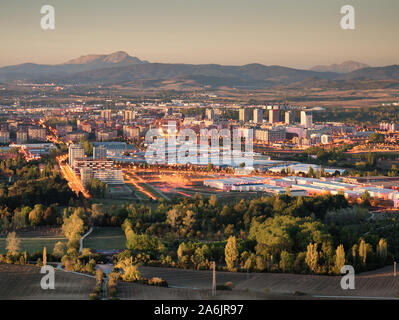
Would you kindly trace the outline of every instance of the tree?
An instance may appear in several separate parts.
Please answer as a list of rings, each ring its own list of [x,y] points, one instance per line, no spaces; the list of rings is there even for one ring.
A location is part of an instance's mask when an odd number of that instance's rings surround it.
[[[43,247],[43,266],[46,266],[47,264],[47,251],[46,247]]]
[[[29,221],[31,226],[37,226],[41,224],[42,222],[44,212],[44,208],[43,205],[39,204],[36,204],[34,208],[29,214]]]
[[[366,243],[362,238],[359,245],[359,256],[361,259],[362,264],[365,265],[367,260],[367,248]]]
[[[78,234],[79,236],[84,230],[84,223],[77,210],[71,215],[71,216],[64,219],[64,222],[62,226],[62,230],[67,239],[71,240],[72,239]]]
[[[20,250],[20,247],[21,241],[17,236],[15,232],[12,232],[8,234],[6,241],[6,248],[8,253],[14,256],[15,255],[17,255]]]
[[[7,217],[5,216],[7,215],[4,215],[1,222],[1,228],[3,232],[7,232],[8,231],[10,227],[10,223]]]
[[[314,167],[310,167],[307,174],[309,177],[315,177],[315,172],[313,168]]]
[[[282,251],[280,258],[280,262],[279,265],[280,269],[284,272],[288,272],[292,271],[294,263],[294,255],[287,252],[286,250]]]
[[[140,279],[140,274],[137,267],[133,264],[133,257],[129,257],[131,258],[126,258],[118,262],[115,268],[123,270],[122,279],[125,281],[131,282],[136,281]]]
[[[57,223],[57,209],[53,206],[49,206],[45,211],[43,215],[43,220],[45,224],[49,225],[53,225]]]
[[[382,264],[385,264],[387,257],[387,242],[385,239],[381,238],[379,241],[379,243],[377,245],[377,255],[379,259]]]
[[[237,260],[238,256],[238,252],[236,243],[236,239],[234,236],[230,236],[228,240],[225,249],[225,259],[228,271],[234,271],[235,269],[235,264]]]
[[[182,222],[184,226],[185,226],[187,230],[190,230],[196,221],[195,217],[195,213],[191,210],[188,210],[186,213],[185,217],[184,217]]]
[[[85,185],[85,187],[93,197],[100,198],[104,198],[108,189],[108,185],[105,183],[97,179],[90,179]]]
[[[167,212],[167,218],[166,222],[173,228],[175,229],[177,227],[178,221],[180,217],[180,215],[177,209],[175,207]]]
[[[92,204],[91,210],[92,212],[90,217],[93,224],[97,225],[101,225],[105,216],[105,213],[103,205],[101,204],[95,203],[97,204]]]
[[[24,208],[20,210],[16,210],[12,219],[12,223],[13,227],[15,230],[22,229],[27,227],[26,218],[27,218],[27,214]]]
[[[317,243],[312,244],[311,242],[307,247],[306,259],[305,260],[306,263],[312,272],[316,272],[318,265],[318,258],[319,256],[318,251],[318,247]]]
[[[60,241],[56,243],[53,250],[53,256],[58,257],[56,258],[61,258],[65,253],[65,244],[62,242]]]
[[[96,281],[98,285],[102,283],[103,277],[103,270],[102,272],[101,268],[98,268],[96,271]]]
[[[217,199],[216,195],[211,195],[210,199],[209,200],[209,205],[214,206],[212,207],[216,207],[217,203]]]
[[[338,273],[340,273],[342,268],[345,264],[345,253],[343,245],[342,244],[338,246],[336,250],[335,265],[337,274]]]
[[[68,243],[68,247],[71,247],[78,248],[79,244],[79,240],[84,230],[84,223],[81,217],[80,216],[80,209],[76,209],[73,214],[69,217],[64,218],[64,222],[62,226],[62,230],[64,234],[69,241]]]
[[[256,255],[253,253],[251,253],[247,259],[245,261],[243,268],[249,272],[249,271],[253,270],[256,264]]]
[[[371,198],[369,193],[367,190],[361,195],[362,205],[365,207],[369,207],[371,206],[370,201]]]

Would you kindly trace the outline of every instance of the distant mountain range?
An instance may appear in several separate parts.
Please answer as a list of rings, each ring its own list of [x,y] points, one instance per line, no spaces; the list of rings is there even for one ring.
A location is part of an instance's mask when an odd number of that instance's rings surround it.
[[[140,87],[150,87],[157,88],[166,87],[172,84],[176,87],[203,87],[270,88],[278,86],[288,86],[302,88],[324,86],[329,86],[342,88],[351,87],[363,87],[365,82],[370,86],[370,81],[374,81],[373,87],[380,87],[379,81],[384,80],[384,87],[392,85],[396,87],[399,81],[399,69],[398,65],[374,68],[355,62],[347,62],[340,65],[334,65],[327,67],[318,66],[309,70],[303,70],[278,66],[267,66],[260,64],[250,64],[242,66],[226,66],[214,64],[197,65],[189,64],[178,64],[150,63],[131,56],[124,52],[116,52],[109,55],[88,55],[57,65],[43,65],[28,63],[19,65],[0,68],[0,81],[5,82],[20,80],[36,82],[55,82],[61,84],[122,84]],[[394,81],[391,85],[387,80]]]
[[[369,65],[362,63],[354,61],[346,61],[341,64],[323,65],[319,65],[309,69],[313,71],[324,72],[345,73],[347,73],[361,69],[365,68],[370,67]]]
[[[30,80],[60,77],[73,73],[107,68],[116,67],[120,67],[148,63],[148,61],[143,61],[135,57],[130,56],[125,52],[119,51],[108,55],[88,55],[77,58],[58,65],[45,65],[28,63],[0,68],[0,81],[26,80]]]

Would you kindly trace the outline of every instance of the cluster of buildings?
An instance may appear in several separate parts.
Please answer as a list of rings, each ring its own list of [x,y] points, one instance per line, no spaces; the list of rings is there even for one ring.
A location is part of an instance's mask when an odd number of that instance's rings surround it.
[[[293,147],[304,148],[315,145],[327,145],[340,142],[345,139],[367,139],[356,135],[356,128],[340,123],[331,123],[315,124],[313,120],[314,113],[323,112],[322,108],[306,109],[288,105],[259,105],[245,106],[232,104],[226,105],[215,103],[197,103],[174,100],[167,103],[150,103],[144,102],[137,104],[125,102],[106,101],[102,104],[87,105],[83,103],[79,105],[75,104],[66,105],[59,108],[47,108],[23,109],[24,114],[29,113],[30,127],[34,121],[35,126],[29,129],[21,124],[15,125],[15,113],[11,118],[9,126],[15,129],[0,127],[0,143],[5,144],[14,139],[18,143],[26,143],[30,141],[46,142],[46,129],[39,125],[39,120],[44,122],[56,119],[57,124],[50,125],[47,129],[61,141],[68,143],[76,143],[83,139],[100,142],[128,140],[133,141],[143,141],[148,130],[158,128],[165,131],[168,122],[173,121],[177,123],[177,130],[188,127],[198,133],[200,129],[227,129],[232,130],[237,127],[252,129],[255,142],[260,145],[272,145],[276,147]],[[238,112],[238,119],[226,116],[226,112]],[[190,109],[202,110],[205,114],[191,113]]]
[[[313,124],[313,113],[318,112],[322,112],[323,108],[303,109],[286,105],[270,105],[268,106],[252,106],[239,109],[239,122],[244,126],[254,129],[254,138],[257,143],[276,146],[303,147],[323,144],[326,145],[333,143],[335,138],[341,139],[346,136],[356,134],[356,128],[340,123]],[[268,114],[267,120],[264,114]]]
[[[113,159],[107,159],[107,145],[97,144],[93,147],[93,157],[85,157],[85,152],[82,146],[78,144],[73,144],[69,146],[69,166],[79,175],[84,185],[92,179],[97,179],[109,185],[124,185],[124,180],[122,172],[120,168],[115,167]]]
[[[357,200],[366,192],[373,198],[378,199],[387,203],[392,207],[399,208],[399,191],[394,189],[389,189],[385,188],[381,185],[374,185],[367,181],[353,181],[349,182],[343,178],[311,178],[291,176],[280,178],[258,177],[238,177],[207,180],[204,181],[204,186],[221,190],[225,192],[264,192],[270,194],[285,194],[288,192],[293,196],[312,196],[329,194],[334,195],[341,193],[348,199]],[[395,181],[399,184],[399,176]]]
[[[383,131],[395,132],[399,131],[399,124],[391,122],[381,122],[379,125],[380,130]]]
[[[10,119],[0,124],[0,144],[6,144],[15,143],[19,144],[37,142],[46,142],[47,138],[47,133],[46,129],[41,126],[36,124],[31,121],[15,119],[16,120]]]

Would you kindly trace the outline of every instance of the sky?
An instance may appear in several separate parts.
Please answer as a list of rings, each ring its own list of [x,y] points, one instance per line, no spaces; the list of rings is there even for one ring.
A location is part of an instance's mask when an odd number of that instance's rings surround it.
[[[255,63],[303,68],[321,64],[341,63],[348,60],[354,60],[376,66],[399,64],[399,18],[399,1],[393,0],[164,0],[2,0],[0,4],[0,66],[11,65],[29,62],[47,64],[59,64],[86,54],[107,54],[117,51],[125,51],[131,55],[150,62],[239,65]],[[351,5],[355,8],[356,20],[355,30],[343,30],[340,26],[341,15],[340,10],[343,5]],[[55,9],[55,30],[41,30],[40,23],[42,16],[39,11],[43,5],[52,5]]]

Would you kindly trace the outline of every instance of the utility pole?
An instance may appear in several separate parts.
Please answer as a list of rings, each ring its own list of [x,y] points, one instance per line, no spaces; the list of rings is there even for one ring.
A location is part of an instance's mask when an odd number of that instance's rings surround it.
[[[396,265],[396,261],[394,261],[394,277],[396,277],[396,269],[397,271]]]
[[[216,278],[215,267],[215,263],[213,260],[213,273],[212,288],[212,296],[216,296]]]

